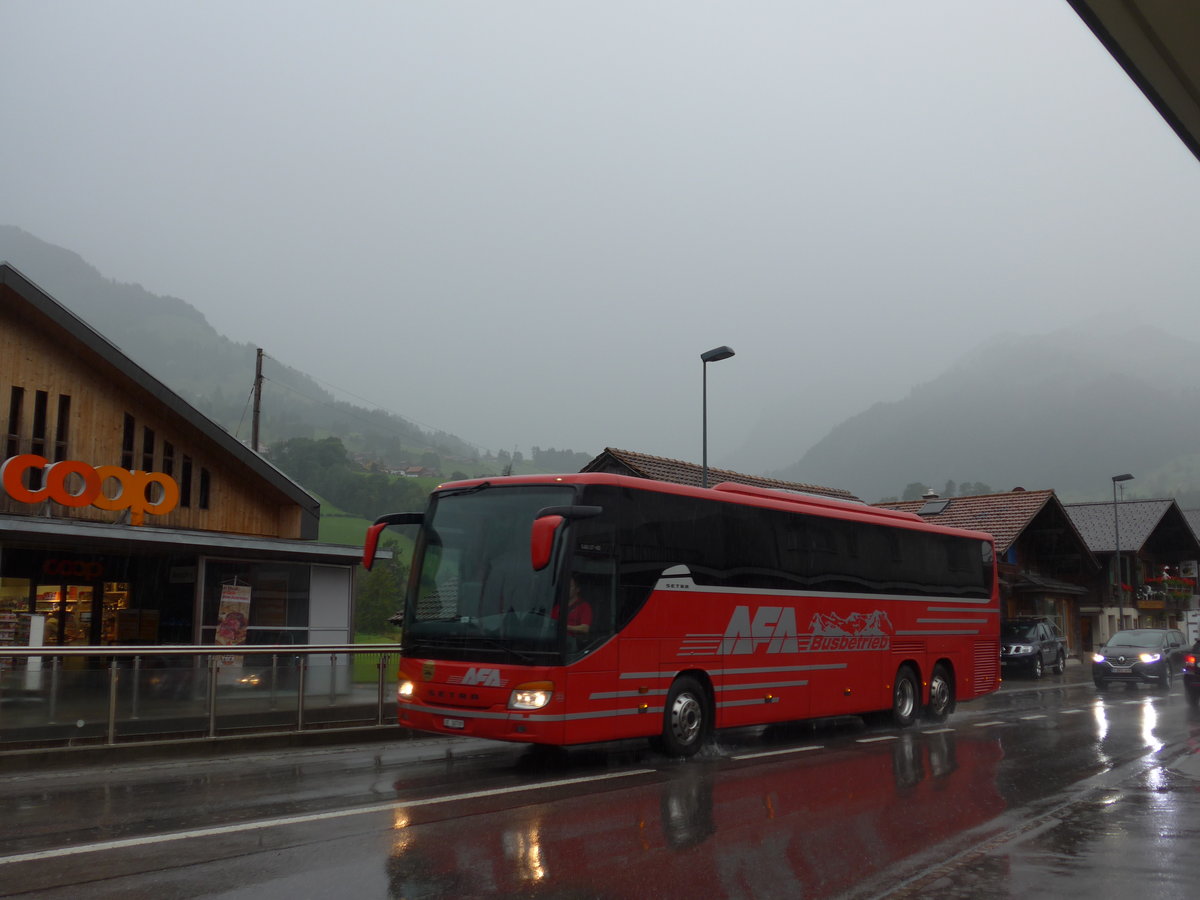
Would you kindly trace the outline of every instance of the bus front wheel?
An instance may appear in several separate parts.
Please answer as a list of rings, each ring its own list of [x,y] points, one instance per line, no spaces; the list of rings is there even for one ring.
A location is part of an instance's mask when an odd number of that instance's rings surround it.
[[[664,713],[663,729],[659,742],[662,750],[669,755],[683,757],[692,756],[700,749],[709,729],[707,695],[703,687],[692,677],[684,676],[676,679],[667,695]]]
[[[912,725],[916,719],[920,706],[919,700],[920,696],[916,677],[911,668],[904,664],[898,670],[895,676],[892,691],[893,700],[892,711],[893,723],[898,727],[904,728]]]

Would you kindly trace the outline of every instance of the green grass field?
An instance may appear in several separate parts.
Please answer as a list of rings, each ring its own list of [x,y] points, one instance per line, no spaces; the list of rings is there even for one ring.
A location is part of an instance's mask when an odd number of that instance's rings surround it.
[[[353,682],[358,683],[377,683],[379,656],[374,654],[356,654],[353,661]],[[355,644],[397,644],[400,636],[399,629],[383,634],[355,634]],[[394,685],[397,679],[398,653],[389,657],[387,670],[385,674],[385,684]]]

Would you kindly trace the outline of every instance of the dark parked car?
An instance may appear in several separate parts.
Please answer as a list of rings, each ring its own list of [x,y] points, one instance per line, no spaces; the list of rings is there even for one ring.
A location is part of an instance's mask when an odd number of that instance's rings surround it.
[[[1177,630],[1145,628],[1118,631],[1093,656],[1093,679],[1098,688],[1110,682],[1143,683],[1154,684],[1165,690],[1170,690],[1175,673],[1181,671],[1186,648],[1183,633]]]
[[[1200,641],[1197,641],[1188,652],[1184,653],[1182,668],[1182,676],[1185,688],[1185,693],[1190,706],[1200,706]]]
[[[1038,679],[1047,667],[1060,674],[1064,671],[1066,658],[1066,641],[1056,624],[1050,619],[1038,617],[1023,617],[1007,620],[1001,626],[1001,664],[1003,673],[1020,670]]]

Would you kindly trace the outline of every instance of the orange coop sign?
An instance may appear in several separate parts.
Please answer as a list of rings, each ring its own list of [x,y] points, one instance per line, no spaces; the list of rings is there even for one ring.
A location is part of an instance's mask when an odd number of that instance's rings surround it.
[[[164,515],[177,507],[180,491],[174,479],[164,473],[128,470],[112,465],[92,466],[83,461],[65,460],[51,463],[44,457],[34,454],[23,454],[6,459],[0,467],[0,483],[11,498],[17,502],[31,504],[52,501],[69,508],[93,507],[113,511],[129,510],[131,525],[143,525],[145,514]],[[25,473],[31,470],[43,470],[42,487],[34,491],[26,486]]]

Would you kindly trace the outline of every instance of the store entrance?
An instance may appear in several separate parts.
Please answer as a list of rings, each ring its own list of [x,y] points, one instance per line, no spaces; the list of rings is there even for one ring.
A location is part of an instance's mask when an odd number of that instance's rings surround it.
[[[36,613],[45,616],[45,641],[47,645],[107,645],[121,643],[122,633],[132,631],[134,640],[138,637],[136,622],[131,629],[126,612],[129,606],[129,584],[124,582],[84,581],[69,577],[55,583],[39,583],[35,589]]]

